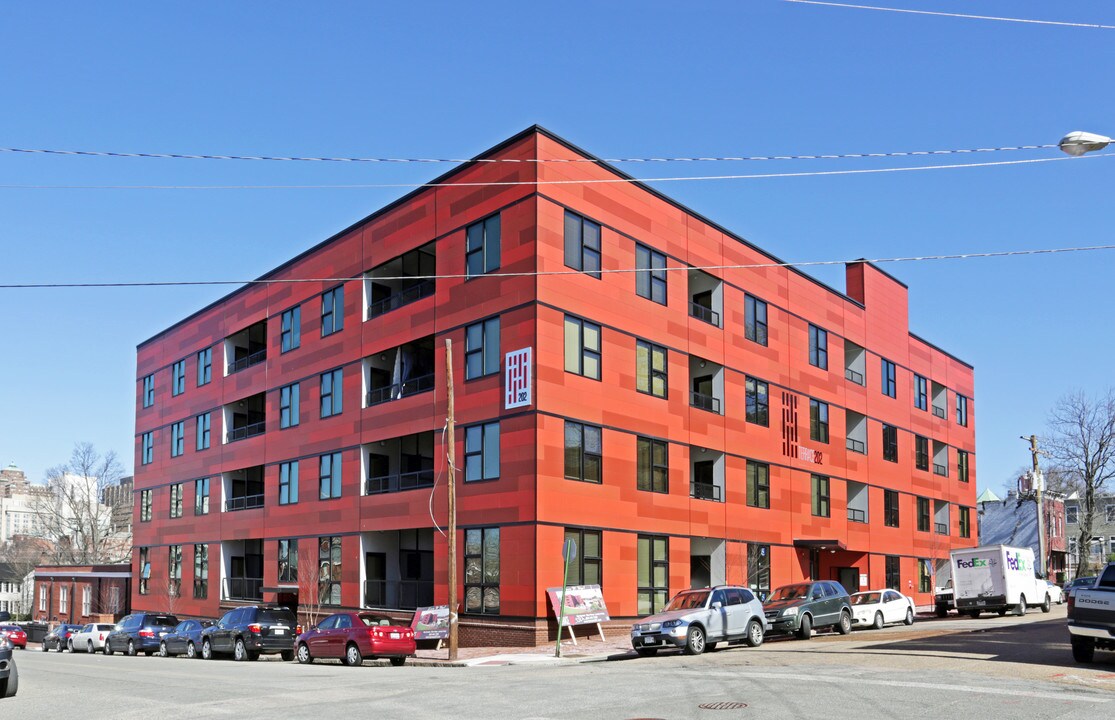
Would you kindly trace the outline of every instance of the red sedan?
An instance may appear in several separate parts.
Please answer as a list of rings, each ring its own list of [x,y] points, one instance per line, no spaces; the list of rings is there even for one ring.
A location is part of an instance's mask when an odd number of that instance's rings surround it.
[[[407,626],[397,624],[388,617],[370,613],[339,613],[326,617],[316,626],[298,636],[296,640],[296,657],[301,664],[310,663],[319,658],[340,658],[345,665],[360,666],[365,658],[388,658],[392,665],[399,666],[404,664],[406,657],[413,656],[416,648],[413,630]]]
[[[26,650],[27,644],[27,636],[24,630],[18,626],[12,625],[0,625],[0,637],[5,637],[14,646]]]

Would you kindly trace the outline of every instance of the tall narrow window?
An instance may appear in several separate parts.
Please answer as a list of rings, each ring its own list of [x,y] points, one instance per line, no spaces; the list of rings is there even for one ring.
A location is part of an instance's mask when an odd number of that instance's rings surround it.
[[[176,457],[181,456],[184,452],[184,420],[171,424],[171,457]]]
[[[602,533],[598,530],[590,530],[571,528],[566,528],[564,534],[565,540],[574,542],[577,549],[577,556],[568,565],[568,585],[601,585],[603,580],[602,571]]]
[[[828,404],[811,398],[810,403],[810,440],[818,442],[825,443],[829,443],[829,408]]]
[[[342,458],[341,453],[333,453],[320,456],[319,489],[319,498],[323,500],[341,497],[341,472]]]
[[[140,497],[140,522],[149,522],[152,518],[152,500],[153,490],[149,489],[141,490]]]
[[[464,569],[464,582],[465,596],[464,609],[465,613],[490,614],[499,614],[500,606],[500,529],[496,527],[474,528],[465,530]]]
[[[896,398],[896,367],[894,363],[886,359],[881,359],[881,369],[882,393],[887,396],[892,398]]]
[[[747,422],[757,424],[765,427],[769,427],[769,388],[767,382],[748,376],[745,381],[745,394],[746,406],[745,417]]]
[[[466,380],[498,373],[500,368],[500,320],[498,316],[470,325],[466,328],[465,373]]]
[[[210,479],[208,477],[195,480],[195,502],[194,515],[205,515],[209,513],[210,487]]]
[[[668,380],[667,371],[667,348],[641,340],[636,340],[636,387],[637,391],[663,398],[667,397]]]
[[[183,359],[173,363],[172,369],[172,396],[176,396],[184,393],[186,386],[186,361]]]
[[[298,503],[299,487],[299,465],[298,461],[280,463],[279,469],[280,473],[279,486],[279,504],[284,505]]]
[[[970,538],[970,509],[966,507],[959,507],[959,533],[961,538]]]
[[[601,279],[601,228],[599,224],[566,210],[564,224],[564,244],[565,266],[579,270],[597,279]]]
[[[914,404],[915,408],[923,410],[928,410],[928,394],[927,381],[925,377],[914,374]]]
[[[168,574],[167,593],[168,597],[176,598],[180,595],[180,591],[182,570],[182,545],[170,545],[168,548]]]
[[[882,437],[883,459],[889,462],[898,462],[898,431],[896,427],[884,424],[882,427]]]
[[[298,584],[298,539],[282,539],[278,541],[278,582],[283,583]]]
[[[668,480],[669,467],[668,458],[668,443],[664,441],[640,436],[637,440],[637,490],[664,493],[669,493]]]
[[[184,490],[182,482],[170,485],[170,502],[169,513],[171,518],[178,518],[183,516],[183,494]]]
[[[747,486],[747,504],[753,507],[769,509],[770,505],[770,485],[769,476],[770,470],[768,464],[748,460],[746,468]]]
[[[344,309],[344,286],[341,285],[322,293],[321,323],[321,333],[322,337],[330,335],[343,329]]]
[[[597,380],[601,379],[601,326],[585,320],[567,315],[564,322],[565,371]]]
[[[341,550],[342,545],[340,536],[319,537],[318,578],[319,604],[325,606],[336,606],[341,604],[342,555]]]
[[[661,611],[665,606],[669,595],[669,567],[668,538],[661,536],[639,535],[637,539],[637,614],[648,615]]]
[[[884,522],[887,527],[900,527],[899,493],[894,490],[884,490]]]
[[[565,421],[565,460],[564,476],[569,479],[595,483],[602,483],[602,428],[569,421]]]
[[[210,432],[211,428],[211,413],[206,413],[196,416],[195,420],[196,428],[196,450],[201,451],[209,448],[210,444],[211,436]]]
[[[917,497],[917,530],[923,532],[930,532],[930,503],[928,498]]]
[[[211,380],[212,358],[212,348],[207,348],[197,353],[197,386],[202,386],[208,384]]]
[[[147,432],[142,434],[141,439],[141,464],[144,465],[150,464],[153,460],[153,432]]]
[[[885,556],[885,581],[888,588],[901,592],[900,556]]]
[[[957,450],[957,468],[958,478],[960,482],[969,483],[969,455],[967,451]]]
[[[766,347],[768,341],[767,308],[767,303],[750,295],[745,295],[745,339],[755,342]]]
[[[820,517],[830,517],[830,481],[828,477],[817,475],[811,475],[812,497],[812,515]]]
[[[932,576],[928,560],[923,559],[918,559],[919,577],[919,592],[927,593],[932,591]]]
[[[498,479],[500,472],[500,426],[499,421],[465,427],[465,481],[491,480]]]
[[[280,428],[283,429],[299,425],[300,413],[300,383],[295,383],[280,388]],[[330,389],[332,393],[332,383]]]
[[[143,408],[151,407],[154,403],[154,375],[148,375],[143,378]]]
[[[758,597],[763,601],[769,594],[771,589],[770,578],[770,546],[765,544],[747,543],[747,587]]]
[[[810,324],[809,327],[809,363],[821,369],[828,369],[827,331]]]
[[[958,393],[956,395],[956,421],[958,425],[966,427],[968,424],[968,398]]]
[[[148,595],[148,582],[151,570],[149,559],[149,549],[142,546],[139,550],[139,595]]]
[[[296,306],[283,312],[281,316],[281,352],[286,352],[300,347],[300,306]]]
[[[636,245],[636,294],[663,305],[667,305],[666,256],[661,253],[642,245]]]
[[[466,275],[470,278],[482,275],[494,271],[500,267],[501,241],[501,222],[499,213],[466,227]]]
[[[320,376],[320,417],[324,418],[340,414],[343,408],[342,398],[343,378],[343,369],[339,368],[325,373]]]
[[[915,467],[919,470],[929,470],[929,462],[928,439],[922,436],[915,436]]]

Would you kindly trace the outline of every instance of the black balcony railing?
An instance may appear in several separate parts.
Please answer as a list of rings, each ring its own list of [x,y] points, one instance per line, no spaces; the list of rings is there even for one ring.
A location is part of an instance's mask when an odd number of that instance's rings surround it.
[[[229,497],[226,504],[226,511],[236,511],[264,507],[264,494],[256,494],[258,495],[237,496]]]
[[[244,357],[234,361],[228,365],[228,374],[232,374],[238,372],[247,368],[265,361],[266,357],[266,349],[263,349]]]
[[[403,398],[408,396],[434,390],[434,374],[429,374],[401,382],[370,390],[367,395],[367,407]]]
[[[229,430],[227,442],[234,442],[258,435],[264,433],[266,424],[264,421],[249,424],[239,427],[234,427]]]
[[[934,463],[933,466],[933,470],[936,475],[947,476],[947,466],[945,465]]]
[[[428,279],[381,300],[369,304],[368,311],[368,317],[373,318],[430,296],[434,294],[436,287],[434,279]]]
[[[934,405],[932,409],[933,414],[938,417],[942,419],[946,418],[947,414],[945,409]]]
[[[400,580],[396,581],[374,580],[364,582],[364,606],[374,608],[399,609],[412,610],[419,607],[428,607],[433,605],[434,591],[434,584],[432,580]]]
[[[435,474],[433,470],[423,470],[414,472],[366,478],[365,494],[376,494],[396,492],[420,488],[432,487],[434,484]]]
[[[854,522],[863,523],[867,523],[867,513],[863,510],[852,508],[848,508],[848,520]]]
[[[849,368],[846,368],[845,375],[846,379],[862,386],[865,382],[864,375],[859,372]]]
[[[846,446],[848,450],[861,454],[866,454],[866,446],[864,442],[853,438],[847,438],[846,442]]]
[[[262,594],[263,578],[226,578],[224,582],[225,598],[239,600],[262,600]]]
[[[720,399],[694,391],[691,394],[691,406],[701,409],[719,414],[720,412]]]
[[[946,535],[948,534],[948,528],[947,524],[943,523],[935,523],[935,530],[937,534]]]
[[[718,312],[697,303],[691,301],[690,306],[690,316],[717,327],[720,327],[720,316]]]
[[[690,493],[691,497],[695,499],[709,500],[717,502],[722,502],[721,489],[716,485],[711,483],[697,482],[691,482]]]

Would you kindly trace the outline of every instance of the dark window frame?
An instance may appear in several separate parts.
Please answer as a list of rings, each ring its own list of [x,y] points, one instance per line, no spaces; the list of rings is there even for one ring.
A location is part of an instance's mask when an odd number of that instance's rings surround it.
[[[298,585],[299,581],[298,573],[299,563],[298,538],[283,538],[278,540],[277,547],[277,583],[292,584]]]
[[[342,497],[343,490],[342,485],[342,476],[343,464],[341,451],[332,453],[326,453],[319,456],[319,500],[330,500]]]
[[[205,515],[209,514],[210,488],[210,477],[199,478],[194,481],[194,492],[195,498],[194,515]]]
[[[300,382],[296,382],[280,387],[280,421],[279,425],[280,429],[285,429],[298,426],[300,422]]]
[[[500,528],[495,526],[471,528],[465,530],[464,567],[464,597],[463,612],[468,614],[491,615],[499,615],[501,600],[501,579],[502,553]],[[493,537],[496,550],[494,560],[490,554],[489,544]],[[493,590],[496,603],[492,605],[485,601],[492,596]],[[473,597],[478,595],[479,602],[473,605]]]
[[[745,339],[754,342],[764,347],[768,345],[768,306],[766,302],[749,294],[745,294]]]
[[[197,415],[195,418],[195,435],[196,433],[195,451],[201,451],[210,449],[211,445],[211,411]]]
[[[174,483],[169,486],[170,491],[169,500],[169,518],[179,518],[183,516],[184,512],[183,508],[184,488],[184,483]]]
[[[142,397],[143,403],[143,408],[153,407],[154,403],[154,392],[155,388],[154,383],[154,374],[149,374],[143,377],[143,390]]]
[[[918,374],[914,374],[913,381],[914,408],[927,411],[929,407],[928,394],[928,382],[927,378]]]
[[[280,318],[280,348],[281,354],[300,348],[300,330],[301,318],[300,305],[297,305],[282,312]]]
[[[884,526],[896,528],[900,527],[900,494],[897,490],[884,489]]]
[[[171,457],[181,457],[184,453],[184,421],[179,421],[171,424],[170,428],[171,432]]]
[[[882,453],[884,461],[898,463],[898,427],[884,424],[882,426]]]
[[[319,536],[318,541],[318,597],[320,606],[333,607],[340,606],[342,602],[342,582],[343,560],[341,535]]]
[[[572,540],[576,543],[577,553],[567,569],[568,573],[568,585],[598,585],[603,586],[603,552],[602,548],[603,540],[603,534],[601,530],[570,527],[565,527],[564,536],[565,541]],[[586,536],[595,538],[595,552],[591,555]],[[586,579],[586,567],[594,568],[594,583]]]
[[[881,390],[884,395],[892,398],[896,398],[896,363],[881,357],[881,381],[882,383]]]
[[[917,496],[917,530],[920,532],[930,532],[932,528],[931,510],[929,498]]]
[[[498,480],[501,473],[501,429],[499,420],[495,420],[469,425],[463,428],[464,438],[464,482],[476,482]],[[495,436],[495,475],[487,475],[490,458],[488,451],[492,448],[488,447],[489,435],[494,432]],[[475,467],[478,467],[478,477],[470,477]],[[479,447],[473,444],[473,438],[478,438]]]
[[[186,359],[183,358],[173,363],[171,375],[171,382],[172,396],[177,396],[183,394],[186,388]]]
[[[830,439],[829,426],[829,404],[810,397],[810,440],[816,442],[828,444]]]
[[[153,463],[153,431],[142,433],[141,438],[141,465],[147,465]]]
[[[745,418],[746,422],[769,428],[769,382],[750,376],[745,377]]]
[[[968,426],[968,398],[965,396],[955,392],[956,402],[956,423],[961,426],[966,427]]]
[[[644,340],[636,339],[636,390],[641,393],[661,398],[668,398],[668,348]],[[644,373],[640,363],[640,358],[645,355],[647,361]],[[661,358],[661,370],[655,368],[656,361]]]
[[[208,579],[208,545],[204,544],[194,544],[194,560],[193,595],[194,599],[207,599]]]
[[[669,494],[669,442],[659,439],[641,436],[636,438],[636,490],[665,494]],[[655,460],[661,451],[661,462]]]
[[[465,379],[470,380],[485,377],[499,373],[501,364],[500,349],[500,339],[501,329],[500,316],[496,315],[468,325],[465,330]],[[474,364],[478,366],[474,371]]]
[[[319,377],[320,386],[319,417],[323,419],[341,414],[343,410],[343,367],[323,372]]]
[[[902,592],[901,583],[901,559],[899,556],[887,555],[885,558],[885,576],[887,588],[894,590],[901,593]]]
[[[321,337],[327,337],[343,330],[344,326],[344,285],[343,283],[323,292],[321,296],[322,301],[321,312]]]
[[[636,283],[636,295],[662,305],[668,305],[667,259],[666,255],[650,247],[637,242],[635,247],[636,263],[635,279]]]
[[[197,388],[210,383],[212,376],[212,348],[211,347],[198,351],[196,356],[197,364]]]
[[[573,315],[565,314],[563,322],[563,328],[564,368],[566,372],[582,376],[593,380],[600,381],[602,376],[602,326],[591,321]],[[595,347],[591,347],[586,344],[586,330],[594,329],[597,341]],[[570,368],[570,342],[574,342],[576,351],[576,368]],[[588,367],[595,360],[595,375]],[[570,333],[572,328],[574,333],[572,338]]]
[[[926,436],[915,435],[915,469],[925,471],[929,471],[929,440]]]
[[[831,517],[831,479],[827,476],[815,474],[811,474],[811,507],[812,515],[816,517]]]
[[[501,264],[501,215],[496,213],[471,224],[466,227],[465,259],[465,268],[466,280],[482,276],[500,268]]]
[[[809,324],[809,364],[823,370],[828,370],[828,331],[813,324]]]
[[[970,483],[970,468],[969,455],[968,451],[957,449],[957,477],[960,482],[965,483]]]
[[[971,534],[970,519],[970,509],[961,505],[958,509],[958,514],[959,536],[962,538],[970,538]]]
[[[564,477],[567,479],[596,484],[602,484],[603,466],[602,427],[565,419],[564,432]],[[590,445],[589,435],[595,435],[599,452],[591,452],[586,448]],[[597,470],[596,477],[590,477],[588,470],[594,464]],[[571,431],[576,431],[575,445],[570,445]],[[576,467],[572,467],[571,461],[576,458]]]
[[[299,460],[291,460],[279,464],[278,505],[290,505],[297,504],[299,499]],[[319,484],[319,493],[321,488]]]
[[[670,598],[669,577],[669,536],[638,534],[637,540],[637,611],[640,616],[657,613],[663,609]],[[640,576],[643,572],[642,546],[645,542],[647,548],[645,573],[646,583],[641,582]],[[659,567],[663,570],[661,574],[666,584],[659,584],[655,582],[656,571]],[[657,551],[660,546],[663,552]]]
[[[140,491],[140,522],[150,522],[152,519],[153,493],[153,489],[145,489]]]
[[[564,256],[565,266],[581,272],[597,279],[601,279],[602,255],[602,228],[600,224],[569,210],[564,211]],[[595,232],[595,247],[593,247],[591,236]]]
[[[746,463],[746,506],[764,509],[770,509],[770,464],[759,462],[748,459]]]

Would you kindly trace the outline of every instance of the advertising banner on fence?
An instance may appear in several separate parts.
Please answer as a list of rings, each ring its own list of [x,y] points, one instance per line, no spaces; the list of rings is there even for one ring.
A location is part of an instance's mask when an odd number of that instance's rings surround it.
[[[570,586],[566,589],[565,602],[564,626],[569,626],[601,623],[610,620],[600,585],[583,585],[581,586]],[[559,615],[562,591],[562,587],[552,587],[547,590],[556,619]]]
[[[410,627],[415,631],[415,640],[421,640],[435,639],[440,640],[449,639],[449,608],[447,604],[442,606],[424,607],[417,608]]]

